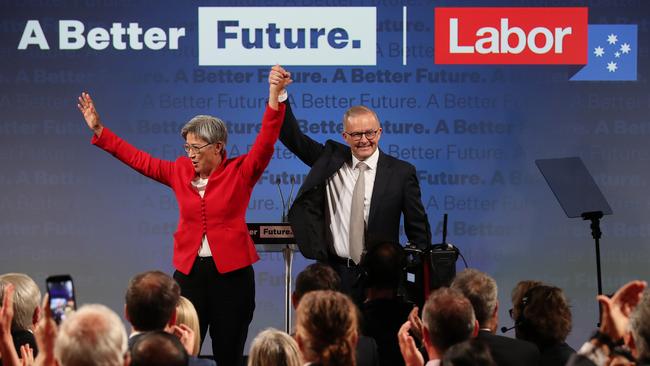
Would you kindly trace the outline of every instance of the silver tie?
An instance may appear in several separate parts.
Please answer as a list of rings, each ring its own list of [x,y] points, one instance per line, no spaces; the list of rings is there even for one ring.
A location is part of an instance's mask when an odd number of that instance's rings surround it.
[[[349,247],[351,259],[358,265],[360,262],[364,247],[365,220],[364,209],[365,185],[365,171],[369,168],[364,162],[360,162],[356,165],[359,170],[359,175],[355,184],[352,197],[349,232]]]

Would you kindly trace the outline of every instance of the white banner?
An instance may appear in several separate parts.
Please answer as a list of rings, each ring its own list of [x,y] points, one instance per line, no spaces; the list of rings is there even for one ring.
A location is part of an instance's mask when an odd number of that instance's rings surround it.
[[[376,7],[199,7],[198,21],[199,27],[199,66],[249,65],[269,65],[278,63],[284,65],[376,65]]]

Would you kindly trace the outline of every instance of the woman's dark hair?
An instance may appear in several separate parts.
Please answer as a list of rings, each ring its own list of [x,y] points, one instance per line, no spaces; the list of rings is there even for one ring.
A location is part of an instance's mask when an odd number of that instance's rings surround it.
[[[558,287],[545,285],[538,285],[529,288],[514,304],[516,308],[515,315],[517,337],[534,343],[542,347],[564,342],[571,330],[572,326],[572,314],[567,300],[562,290]]]
[[[303,296],[297,308],[296,329],[296,336],[302,352],[304,360],[324,366],[356,366],[355,348],[358,337],[357,312],[354,304],[348,297],[340,293],[332,291],[312,291]]]

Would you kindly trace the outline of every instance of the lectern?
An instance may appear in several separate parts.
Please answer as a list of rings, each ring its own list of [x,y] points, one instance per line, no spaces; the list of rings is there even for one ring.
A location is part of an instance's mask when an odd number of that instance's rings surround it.
[[[291,227],[289,223],[248,223],[248,230],[258,252],[282,252],[284,260],[285,296],[285,332],[291,333],[291,300],[292,278],[292,268],[293,254],[297,249]]]

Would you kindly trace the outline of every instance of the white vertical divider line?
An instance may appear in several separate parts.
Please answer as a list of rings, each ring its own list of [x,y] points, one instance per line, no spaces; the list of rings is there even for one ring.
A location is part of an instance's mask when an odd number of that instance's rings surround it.
[[[403,6],[403,60],[402,60],[405,67],[407,64],[407,6]]]

